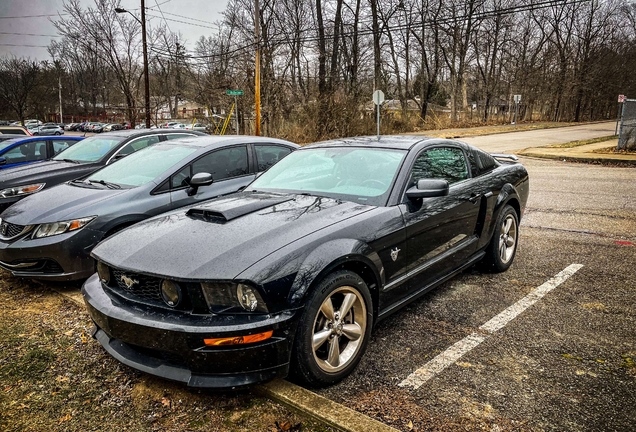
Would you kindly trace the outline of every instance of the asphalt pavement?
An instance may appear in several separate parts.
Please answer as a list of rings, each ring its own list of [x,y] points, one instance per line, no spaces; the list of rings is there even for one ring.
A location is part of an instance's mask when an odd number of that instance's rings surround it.
[[[492,431],[507,430],[632,430],[636,422],[636,246],[636,171],[632,168],[618,168],[521,158],[530,172],[531,190],[527,210],[521,224],[519,249],[513,266],[505,273],[489,274],[473,268],[425,296],[380,324],[358,369],[346,380],[320,394],[402,430],[488,429]],[[581,268],[497,331],[484,333],[483,325],[523,299],[571,264],[582,264]],[[417,388],[399,385],[410,375],[475,334],[484,336],[484,340]],[[506,139],[507,134],[491,138],[490,151]],[[552,130],[557,136],[564,131]]]
[[[535,147],[590,139],[614,135],[616,122],[604,122],[602,123],[589,123],[577,126],[573,126],[561,128],[543,129],[471,137],[461,138],[460,140],[483,149],[489,152],[513,152],[530,147]]]

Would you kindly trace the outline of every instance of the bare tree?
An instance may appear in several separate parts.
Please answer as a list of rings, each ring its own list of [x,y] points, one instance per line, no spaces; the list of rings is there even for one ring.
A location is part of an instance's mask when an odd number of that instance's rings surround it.
[[[11,109],[17,116],[24,126],[24,121],[29,110],[34,91],[37,87],[40,70],[39,66],[36,62],[29,59],[21,59],[14,57],[5,57],[0,59],[0,97]]]

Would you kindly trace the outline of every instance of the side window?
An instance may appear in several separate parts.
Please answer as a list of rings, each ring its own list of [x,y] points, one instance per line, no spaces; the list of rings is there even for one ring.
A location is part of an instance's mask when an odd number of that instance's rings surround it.
[[[417,181],[424,178],[443,179],[447,180],[449,185],[468,178],[468,173],[464,154],[461,149],[448,147],[441,147],[423,151],[417,158],[412,169],[409,183],[409,187],[415,185]]]
[[[292,153],[290,149],[286,147],[274,145],[255,145],[256,156],[257,158],[258,172],[265,171],[290,153]]]
[[[188,184],[191,177],[191,167],[192,166],[188,165],[178,172],[171,177],[171,188],[174,189],[190,185]]]
[[[24,143],[10,150],[3,154],[8,164],[13,163],[37,161],[46,159],[46,141],[34,141],[32,142]]]
[[[479,176],[481,173],[478,165],[476,159],[475,155],[471,150],[467,151],[469,164],[470,164],[471,172],[472,176],[475,177]]]
[[[157,135],[150,136],[139,138],[132,141],[125,145],[118,153],[118,155],[128,155],[158,142],[159,142],[159,136]]]
[[[53,140],[53,148],[54,152],[53,156],[57,155],[57,154],[66,149],[77,142],[78,141],[70,140],[72,141],[66,140]]]
[[[178,133],[174,134],[166,134],[165,137],[166,140],[173,140],[183,138],[190,138],[194,136],[195,135],[181,133]]]
[[[236,177],[248,174],[248,168],[247,149],[244,145],[215,151],[199,159],[192,164],[192,172],[195,174],[204,172],[212,174],[214,181],[222,180],[227,178]]]

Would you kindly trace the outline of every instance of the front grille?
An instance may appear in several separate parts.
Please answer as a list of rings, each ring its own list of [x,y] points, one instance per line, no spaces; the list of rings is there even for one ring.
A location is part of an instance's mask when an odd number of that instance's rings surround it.
[[[19,235],[25,230],[26,226],[14,224],[10,223],[6,221],[2,221],[0,225],[0,236],[6,239],[10,239]]]
[[[116,284],[116,288],[131,296],[150,301],[162,302],[161,291],[160,293],[161,279],[159,278],[128,272],[112,268],[112,274],[113,280],[110,284],[112,289],[114,285],[113,282]]]

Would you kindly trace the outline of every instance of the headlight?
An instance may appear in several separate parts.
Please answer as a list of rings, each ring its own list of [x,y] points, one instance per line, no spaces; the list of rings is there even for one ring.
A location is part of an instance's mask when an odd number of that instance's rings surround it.
[[[41,183],[39,184],[35,184],[20,186],[4,189],[0,191],[0,198],[6,198],[31,194],[40,191],[45,185],[45,183]]]
[[[217,282],[201,283],[202,290],[206,301],[212,312],[232,312],[232,309],[238,308],[242,311],[264,313],[268,313],[267,307],[262,297],[257,289],[249,285],[243,284]]]
[[[63,234],[63,233],[77,230],[85,226],[97,217],[95,216],[66,221],[42,224],[34,231],[32,238],[40,238]]]

